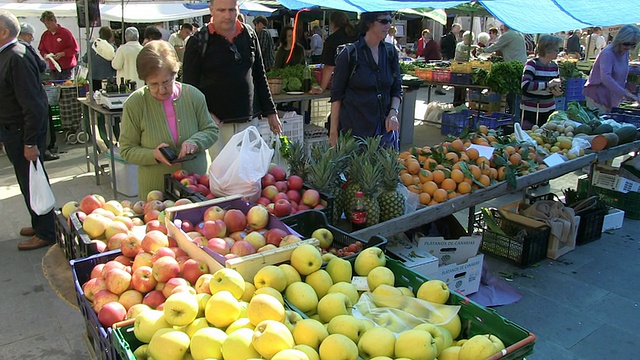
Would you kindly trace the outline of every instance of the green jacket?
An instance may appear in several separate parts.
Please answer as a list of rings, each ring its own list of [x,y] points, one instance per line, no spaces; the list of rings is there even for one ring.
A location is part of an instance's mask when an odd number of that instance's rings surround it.
[[[207,107],[204,95],[192,85],[182,84],[182,90],[180,96],[174,100],[178,129],[179,144],[175,144],[166,119],[163,103],[153,98],[146,85],[131,94],[124,104],[120,140],[120,152],[123,159],[128,162],[138,166],[138,195],[141,199],[145,199],[148,192],[152,190],[159,190],[164,191],[164,174],[171,173],[177,169],[182,168],[191,173],[205,174],[208,170],[205,151],[218,139],[219,129],[212,119]],[[198,145],[197,157],[192,160],[177,164],[171,167],[157,162],[154,156],[154,149],[161,143],[169,144],[176,153],[180,152],[181,144],[185,141],[190,141]]]

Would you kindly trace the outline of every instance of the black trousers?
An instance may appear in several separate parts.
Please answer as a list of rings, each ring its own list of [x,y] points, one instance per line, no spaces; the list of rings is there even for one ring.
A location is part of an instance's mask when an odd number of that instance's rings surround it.
[[[24,156],[24,147],[23,136],[24,130],[22,126],[13,125],[9,126],[0,126],[0,140],[4,143],[5,151],[14,168],[15,174],[28,210],[31,217],[31,227],[33,227],[38,237],[51,243],[55,242],[55,233],[54,214],[53,210],[46,214],[42,215],[35,214],[31,209],[30,204],[29,181],[29,172],[30,162]],[[38,140],[38,146],[40,153],[40,160],[43,164],[43,157],[45,149],[46,138],[48,123],[44,121],[42,127]]]

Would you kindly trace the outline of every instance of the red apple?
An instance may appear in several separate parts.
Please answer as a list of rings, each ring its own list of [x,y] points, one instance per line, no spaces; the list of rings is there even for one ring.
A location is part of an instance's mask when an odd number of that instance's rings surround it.
[[[274,185],[267,185],[262,191],[262,197],[264,197],[270,200],[273,200],[274,196],[279,192],[278,188]]]
[[[288,235],[288,233],[282,229],[277,228],[273,228],[268,230],[265,235],[266,243],[268,244],[272,244],[276,246],[279,246],[281,241],[284,237]]]
[[[172,175],[175,180],[180,181],[186,177],[188,176],[188,172],[186,170],[182,169],[178,169],[174,171]]]
[[[108,271],[105,275],[105,281],[107,289],[112,293],[119,295],[121,294],[129,288],[131,284],[131,274],[124,269],[115,268]]]
[[[223,238],[216,237],[209,239],[207,242],[206,247],[215,252],[222,255],[225,255],[229,253],[230,247],[227,243]]]
[[[290,215],[291,211],[291,205],[288,200],[281,199],[276,202],[274,206],[274,215],[278,217],[281,217]]]
[[[145,201],[137,201],[131,208],[134,213],[138,215],[139,215],[144,213]]]
[[[286,178],[286,171],[282,168],[278,166],[273,166],[269,171],[269,173],[273,175],[276,181],[284,181]]]
[[[152,268],[154,278],[159,282],[165,282],[174,277],[178,276],[180,272],[180,267],[177,261],[173,258],[169,256],[163,256],[155,261]]]
[[[102,199],[98,197],[95,195],[87,195],[81,200],[79,205],[79,209],[86,214],[90,214],[96,209],[101,208],[103,207],[105,203],[103,197]]]
[[[316,205],[313,209],[320,210],[325,208],[325,206],[321,204]]]
[[[297,236],[292,234],[289,234],[283,238],[280,244],[280,246],[284,246],[299,242],[302,240]]]
[[[294,210],[297,211],[299,206],[299,203],[294,201],[290,201],[292,208],[292,214]]]
[[[287,180],[287,184],[289,189],[292,190],[301,190],[303,186],[303,179],[300,177],[296,175],[291,175]]]
[[[279,192],[284,192],[288,191],[288,186],[286,181],[276,181],[276,183],[275,185]]]
[[[107,272],[115,268],[125,270],[126,266],[119,262],[112,260],[105,263],[106,264],[102,267],[101,278],[105,278]]]
[[[181,225],[181,229],[186,233],[191,232],[189,231],[194,231],[194,226],[192,222],[188,220],[183,220]]]
[[[205,196],[209,194],[210,192],[209,188],[206,186],[201,184],[197,184],[198,192]]]
[[[212,193],[210,193],[206,195],[205,198],[209,200],[212,199],[216,198],[216,195]]]
[[[208,240],[206,237],[202,236],[199,236],[192,239],[192,242],[199,246],[204,247],[206,247],[208,242]]]
[[[180,257],[187,257],[188,259],[188,255],[185,250],[182,249],[177,246],[172,246],[174,247],[170,247],[170,248],[174,253],[177,260]]]
[[[158,230],[153,230],[148,232],[147,232],[142,240],[141,245],[143,250],[147,252],[152,253],[156,252],[158,248],[165,247],[169,247],[168,239],[167,235],[162,232]]]
[[[270,185],[275,185],[276,179],[275,181],[275,177],[272,174],[268,173],[261,178],[261,185],[263,189]]]
[[[153,290],[149,292],[144,296],[142,303],[154,309],[158,309],[159,306],[164,303],[166,299],[163,294],[161,290]]]
[[[231,253],[239,256],[243,256],[252,254],[256,252],[256,249],[249,242],[242,240],[238,241],[237,240],[231,248]]]
[[[145,223],[148,223],[152,221],[153,220],[158,220],[158,219],[160,212],[157,210],[150,210],[144,214],[144,218],[143,219]]]
[[[199,192],[197,185],[193,184],[186,186],[188,190],[189,190],[193,192]]]
[[[169,257],[175,259],[176,257],[175,253],[170,248],[166,247],[159,247],[155,252],[152,257],[152,262],[154,263],[159,259],[163,257]]]
[[[146,252],[142,251],[137,254],[134,259],[132,266],[132,271],[134,272],[139,268],[143,266],[146,266],[151,267],[153,263],[152,258],[153,254]]]
[[[157,282],[153,275],[151,267],[147,266],[140,266],[133,272],[132,277],[131,284],[134,289],[142,293],[146,293],[154,289],[157,284]]]
[[[118,302],[124,306],[127,310],[133,306],[137,304],[142,304],[143,294],[135,289],[128,289],[124,293],[120,295]]]
[[[273,203],[271,203],[267,205],[267,210],[268,210],[270,214],[274,214],[274,210],[275,204]]]
[[[203,215],[203,221],[207,221],[208,220],[212,221],[217,220],[221,220],[224,218],[225,214],[225,210],[221,208],[222,207],[215,205],[217,206],[212,206],[208,208],[205,211]]]
[[[121,243],[130,235],[126,233],[117,233],[117,234],[112,235],[107,244],[107,249],[109,250],[113,250],[120,249],[121,245]]]
[[[273,201],[275,203],[277,203],[278,200],[283,199],[289,201],[291,201],[290,200],[286,192],[280,192],[274,196]]]
[[[129,257],[125,255],[118,255],[114,260],[119,262],[126,266],[131,266],[132,264],[132,260],[130,260],[134,257]]]
[[[235,209],[231,209],[226,212],[224,217],[224,221],[227,227],[228,233],[232,233],[237,231],[241,231],[245,229],[247,225],[247,220],[245,214],[240,210]]]
[[[94,301],[94,296],[99,290],[107,290],[105,280],[101,278],[94,278],[90,279],[82,285],[82,289],[86,298],[90,301]]]
[[[142,249],[141,240],[136,236],[131,234],[126,237],[126,239],[121,242],[121,250],[123,255],[127,257],[134,258]]]
[[[310,207],[304,204],[299,204],[297,210],[299,212],[311,209]]]
[[[181,184],[185,186],[194,185],[198,182],[192,177],[193,176],[188,175],[180,181]]]
[[[307,206],[311,208],[315,207],[320,201],[320,195],[317,190],[312,189],[308,189],[303,193],[302,198],[302,203]]]
[[[216,220],[214,221],[205,221],[203,225],[202,231],[202,235],[208,239],[215,237],[222,237],[226,236],[227,232],[227,226],[224,220]]]
[[[206,186],[208,190],[210,183],[208,174],[201,174],[197,179],[199,184]]]
[[[301,195],[299,191],[294,189],[292,189],[290,188],[286,193],[286,194],[290,201],[291,202],[299,203],[301,199]]]
[[[124,305],[116,301],[105,304],[98,313],[98,318],[100,323],[107,328],[112,326],[114,323],[122,321],[125,319],[127,311]]]
[[[95,265],[90,274],[90,277],[91,279],[96,278],[103,278],[102,273],[103,269],[105,265],[104,263],[100,264]]]
[[[146,214],[147,213],[152,210],[157,210],[158,212],[163,211],[165,207],[163,202],[159,200],[152,200],[145,203],[143,212]]]
[[[108,289],[104,289],[95,293],[93,298],[92,307],[96,313],[100,313],[99,312],[105,304],[112,302],[118,302],[119,296],[110,292]]]
[[[179,277],[175,277],[170,279],[165,283],[164,289],[163,287],[162,292],[166,299],[170,296],[174,288],[180,285],[190,285],[189,281],[183,278]]]
[[[191,284],[195,284],[198,278],[203,274],[208,273],[209,269],[206,263],[193,259],[189,259],[184,262],[182,269],[182,276]]]
[[[149,202],[153,200],[157,200],[161,202],[164,200],[164,194],[159,190],[151,190],[147,195],[146,201]]]
[[[211,294],[210,286],[210,282],[214,275],[210,274],[204,274],[199,277],[195,283],[194,287],[195,289],[197,294],[200,293],[204,293]]]
[[[269,205],[271,202],[272,201],[265,197],[263,197],[261,196],[256,202],[257,204],[265,206],[265,207]]]

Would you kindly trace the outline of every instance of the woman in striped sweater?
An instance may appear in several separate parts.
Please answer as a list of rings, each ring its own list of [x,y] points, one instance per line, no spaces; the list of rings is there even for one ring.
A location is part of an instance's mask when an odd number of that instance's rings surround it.
[[[521,87],[523,94],[521,102],[521,108],[523,112],[523,129],[530,129],[535,123],[539,126],[547,122],[549,116],[555,109],[555,101],[554,96],[558,96],[562,94],[561,85],[561,81],[558,76],[558,65],[554,60],[557,56],[559,50],[563,43],[561,38],[549,35],[544,35],[540,37],[537,47],[537,51],[538,57],[528,60],[525,65],[522,78]]]
[[[218,138],[219,129],[212,119],[207,107],[205,96],[195,87],[174,81],[181,65],[173,48],[166,41],[152,41],[147,43],[137,56],[136,63],[139,78],[145,81],[147,85],[132,93],[124,104],[120,140],[121,155],[124,160],[138,166],[138,196],[144,199],[150,190],[163,190],[164,186],[163,174],[171,173],[177,168],[185,169],[190,173],[203,174],[207,172],[207,161],[204,150],[212,146]],[[160,151],[161,147],[170,147],[181,159],[186,155],[195,154],[195,159],[171,164]]]

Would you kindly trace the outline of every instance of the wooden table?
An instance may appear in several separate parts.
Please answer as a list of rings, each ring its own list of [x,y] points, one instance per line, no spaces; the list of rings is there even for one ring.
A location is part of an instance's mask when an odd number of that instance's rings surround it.
[[[111,110],[106,108],[87,98],[78,98],[78,100],[87,111],[89,119],[89,123],[87,129],[87,135],[91,138],[92,148],[92,152],[90,155],[89,147],[89,143],[85,142],[85,151],[87,171],[91,171],[91,164],[93,164],[97,186],[100,185],[100,175],[104,174],[104,170],[99,163],[99,153],[97,143],[96,135],[94,131],[99,113],[104,116],[107,129],[107,139],[102,139],[108,143],[110,155],[110,170],[109,170],[113,192],[113,200],[118,198],[116,175],[114,151],[115,142],[113,132],[113,125],[120,121],[122,114],[122,109]]]
[[[453,198],[437,205],[424,207],[416,211],[385,222],[380,223],[352,233],[354,237],[368,239],[375,235],[388,236],[400,233],[434,221],[465,209],[469,210],[470,230],[472,226],[473,216],[475,206],[484,202],[508,193],[522,190],[545,181],[550,180],[580,169],[586,166],[591,166],[590,175],[592,174],[596,163],[612,159],[640,149],[640,139],[633,142],[598,152],[590,153],[576,159],[523,176],[517,178],[517,186],[513,189],[508,188],[507,182],[503,181],[486,188],[478,190],[470,194]]]

